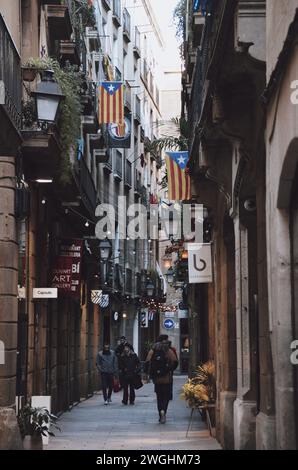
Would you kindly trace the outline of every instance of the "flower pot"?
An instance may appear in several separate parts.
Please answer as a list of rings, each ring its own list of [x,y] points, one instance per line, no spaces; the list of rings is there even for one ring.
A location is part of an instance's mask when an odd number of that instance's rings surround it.
[[[22,76],[24,81],[31,82],[35,80],[38,71],[36,68],[30,67],[22,67]]]
[[[26,435],[23,440],[23,449],[26,450],[41,450],[43,449],[42,436],[36,436]]]

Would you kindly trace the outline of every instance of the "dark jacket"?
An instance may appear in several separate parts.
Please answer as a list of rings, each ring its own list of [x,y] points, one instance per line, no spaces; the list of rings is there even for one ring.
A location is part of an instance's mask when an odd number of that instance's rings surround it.
[[[140,361],[138,357],[135,353],[131,351],[129,355],[128,355],[123,352],[120,357],[119,360],[119,371],[122,377],[122,380],[126,381],[127,380],[131,380],[135,375],[139,373],[141,368],[140,365]]]
[[[133,346],[129,343],[126,341],[125,343],[121,343],[116,347],[115,352],[116,356],[119,358],[124,351],[124,347],[126,346],[130,347],[131,350],[134,351]]]
[[[104,354],[102,350],[98,352],[96,362],[97,368],[100,372],[114,374],[115,376],[118,372],[118,363],[117,358],[114,352],[115,351],[110,350],[110,354]]]

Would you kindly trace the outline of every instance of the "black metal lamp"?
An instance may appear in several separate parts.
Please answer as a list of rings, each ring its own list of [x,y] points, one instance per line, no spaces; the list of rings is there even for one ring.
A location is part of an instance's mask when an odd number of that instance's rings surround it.
[[[172,267],[170,267],[165,275],[167,279],[167,282],[170,284],[168,285],[172,285],[174,281],[174,271]]]
[[[149,281],[146,286],[147,294],[148,297],[152,297],[154,292],[154,283],[153,285],[152,281]]]
[[[62,92],[60,87],[53,77],[55,71],[51,70],[45,70],[42,74],[42,78],[41,82],[37,86],[36,91],[31,93],[36,98],[37,118],[39,122],[47,122],[52,123],[56,122],[58,114],[59,107],[61,102],[65,97]]]
[[[103,240],[101,240],[99,245],[100,249],[100,256],[103,261],[107,261],[109,259],[111,252],[111,245],[107,238]]]

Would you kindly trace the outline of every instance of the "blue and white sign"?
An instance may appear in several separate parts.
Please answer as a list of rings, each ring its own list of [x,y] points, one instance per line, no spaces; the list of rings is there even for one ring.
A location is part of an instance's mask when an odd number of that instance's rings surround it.
[[[163,323],[165,329],[170,329],[174,328],[175,324],[175,322],[170,318],[166,318]]]

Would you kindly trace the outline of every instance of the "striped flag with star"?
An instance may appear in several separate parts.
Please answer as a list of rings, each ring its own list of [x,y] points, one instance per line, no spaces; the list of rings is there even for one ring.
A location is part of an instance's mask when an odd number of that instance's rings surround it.
[[[189,155],[187,151],[182,151],[178,152],[166,152],[166,162],[168,181],[168,200],[187,200],[191,199],[191,190],[190,177],[187,171],[186,166],[189,159]]]
[[[112,123],[123,124],[124,120],[124,87],[123,82],[111,81],[107,81],[101,83],[99,87],[99,124],[105,124]]]

